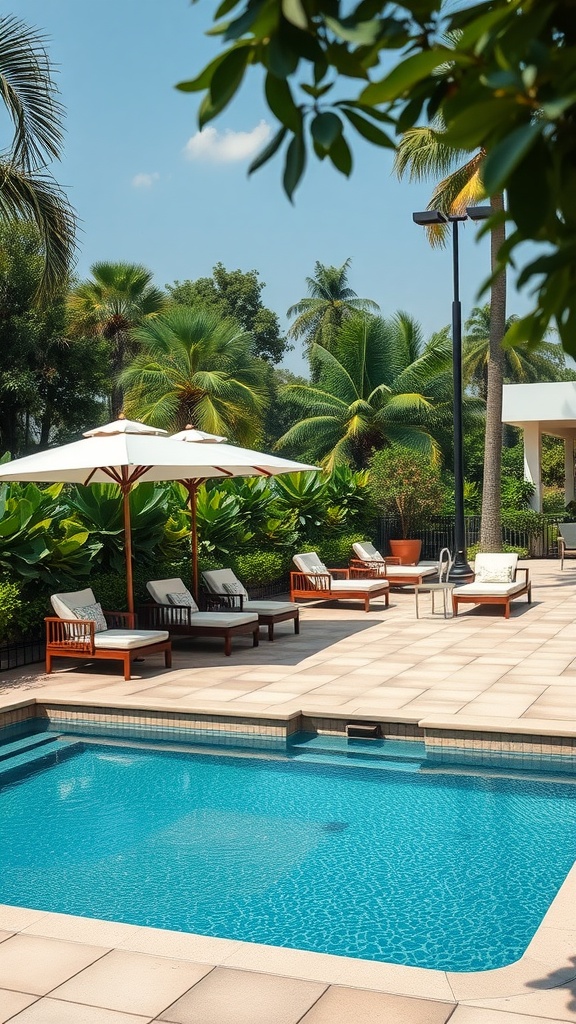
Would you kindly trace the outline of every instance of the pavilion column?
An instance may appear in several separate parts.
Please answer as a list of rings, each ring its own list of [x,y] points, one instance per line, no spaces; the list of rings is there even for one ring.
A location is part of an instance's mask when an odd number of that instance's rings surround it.
[[[542,486],[541,463],[541,432],[539,422],[523,424],[524,438],[524,478],[534,485],[534,491],[531,501],[531,506],[537,511],[542,511]]]
[[[566,437],[564,440],[565,464],[565,481],[564,485],[565,497],[565,503],[567,504],[574,501],[575,495],[574,464],[574,437]]]

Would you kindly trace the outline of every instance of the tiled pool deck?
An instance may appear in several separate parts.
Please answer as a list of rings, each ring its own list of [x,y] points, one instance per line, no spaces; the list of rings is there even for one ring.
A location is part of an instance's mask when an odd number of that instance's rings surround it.
[[[76,668],[67,662],[49,679],[33,667],[0,676],[0,710],[24,699],[91,703],[97,706],[232,716],[285,716],[302,712],[312,718],[364,717],[479,734],[493,732],[531,737],[576,737],[576,560],[559,573],[559,562],[531,561],[534,604],[518,601],[508,622],[499,608],[462,611],[456,620],[429,615],[429,598],[421,599],[421,620],[415,618],[413,593],[394,591],[389,611],[377,603],[368,616],[356,605],[308,605],[303,608],[301,636],[292,635],[289,623],[279,627],[277,640],[253,650],[240,639],[227,660],[219,646],[194,642],[175,645],[174,669],[165,671],[158,656],[134,666],[135,678],[124,683],[115,663]],[[144,1024],[153,1020],[189,1024],[365,1024],[540,1024],[576,1020],[576,877],[573,869],[523,958],[506,969],[470,974],[431,971],[43,913],[23,908],[0,907],[0,1024]]]

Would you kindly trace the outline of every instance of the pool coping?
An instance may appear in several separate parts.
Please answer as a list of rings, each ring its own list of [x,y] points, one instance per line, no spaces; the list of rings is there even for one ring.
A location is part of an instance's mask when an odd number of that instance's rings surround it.
[[[558,989],[576,978],[574,951],[576,932],[573,909],[576,904],[576,863],[570,870],[521,958],[506,967],[472,972],[455,972],[393,964],[260,944],[77,917],[0,904],[0,929],[80,942],[95,931],[114,937],[115,929],[123,939],[111,942],[109,947],[163,956],[174,956],[202,963],[407,996],[466,1003],[476,1006],[499,1007],[499,1000],[534,995],[536,991]],[[178,711],[161,701],[146,701],[135,706],[134,701],[59,698],[44,694],[11,700],[0,707],[0,719],[7,724],[25,719],[45,707],[79,708],[78,716],[89,709],[117,709],[129,723],[130,718],[142,718],[145,712],[215,721],[235,719],[253,720],[255,733],[263,731],[257,725],[285,722],[284,728],[294,733],[302,718],[314,719],[313,708],[276,715],[269,712],[211,709]],[[506,721],[493,728],[477,723],[457,722],[439,717],[393,716],[398,728],[411,727],[414,733],[442,734],[461,743],[463,734],[474,744],[489,744],[489,749],[502,749],[501,737],[529,737],[541,741],[549,738],[554,749],[562,738],[576,741],[576,730],[562,723],[543,730]],[[343,717],[323,710],[316,717],[326,722],[342,721]],[[365,720],[367,716],[346,714],[346,720]],[[389,715],[370,716],[371,720],[389,721]]]

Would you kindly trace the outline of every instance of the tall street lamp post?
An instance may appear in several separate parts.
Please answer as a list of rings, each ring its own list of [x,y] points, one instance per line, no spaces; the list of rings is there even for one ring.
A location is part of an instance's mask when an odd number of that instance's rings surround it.
[[[455,502],[455,554],[450,576],[451,581],[463,583],[473,574],[467,560],[465,534],[464,501],[463,427],[462,416],[462,319],[459,278],[459,223],[468,219],[477,220],[487,219],[493,213],[490,206],[468,208],[465,215],[447,215],[436,209],[413,213],[413,219],[416,224],[426,227],[435,224],[452,224],[453,287],[452,320],[453,371],[453,416],[454,480]]]

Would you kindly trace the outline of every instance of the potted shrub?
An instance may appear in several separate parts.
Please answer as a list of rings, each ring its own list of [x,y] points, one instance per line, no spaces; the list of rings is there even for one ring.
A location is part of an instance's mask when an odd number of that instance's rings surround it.
[[[414,564],[418,562],[421,550],[421,540],[417,539],[418,526],[432,516],[440,513],[445,502],[445,490],[438,469],[425,454],[400,446],[392,446],[374,454],[370,464],[370,494],[377,509],[381,514],[399,516],[402,540],[390,540],[391,554],[400,558],[401,564]]]

